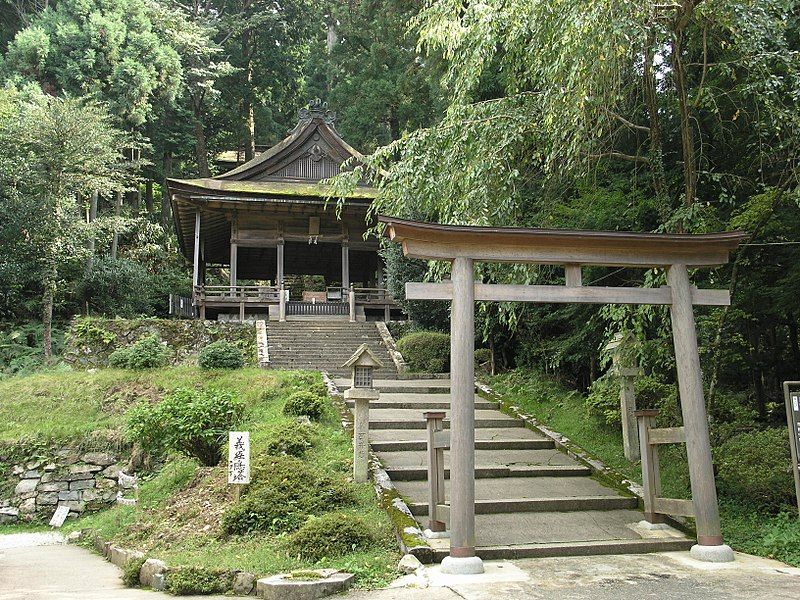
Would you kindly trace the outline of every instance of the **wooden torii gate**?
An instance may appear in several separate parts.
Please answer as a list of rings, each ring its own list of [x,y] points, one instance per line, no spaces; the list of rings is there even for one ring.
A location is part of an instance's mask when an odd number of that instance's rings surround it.
[[[733,560],[733,551],[722,540],[693,310],[693,305],[727,306],[731,301],[728,290],[698,289],[690,284],[687,268],[708,267],[727,263],[731,252],[748,236],[740,232],[699,235],[450,226],[378,216],[390,240],[401,244],[406,257],[453,262],[450,283],[406,283],[406,297],[410,300],[451,300],[451,450],[450,555],[442,562],[442,570],[451,573],[482,573],[484,565],[475,552],[474,429],[474,301],[515,301],[545,303],[608,303],[666,305],[670,308],[685,439],[692,492],[692,512],[696,522],[697,543],[690,552],[698,559],[719,562]],[[510,285],[475,283],[474,262],[495,262],[564,265],[566,285]],[[666,267],[668,286],[648,288],[583,286],[581,266],[599,266],[645,268]]]

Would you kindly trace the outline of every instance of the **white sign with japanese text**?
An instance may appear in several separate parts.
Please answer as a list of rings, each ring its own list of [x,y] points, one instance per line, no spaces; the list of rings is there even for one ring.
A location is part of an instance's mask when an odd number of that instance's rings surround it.
[[[228,484],[250,484],[250,449],[249,432],[229,432]]]

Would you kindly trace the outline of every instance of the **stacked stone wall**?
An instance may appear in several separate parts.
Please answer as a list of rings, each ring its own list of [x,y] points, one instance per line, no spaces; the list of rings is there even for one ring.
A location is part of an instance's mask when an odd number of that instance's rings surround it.
[[[225,340],[235,344],[242,350],[247,364],[257,365],[256,332],[252,323],[224,323],[213,321],[143,318],[139,319],[115,319],[79,317],[73,320],[67,332],[64,361],[76,368],[89,368],[106,367],[111,353],[118,348],[130,346],[141,339],[154,334],[171,349],[173,365],[195,365],[200,350],[207,345],[218,340]]]
[[[57,506],[67,506],[70,510],[68,517],[75,517],[86,511],[99,510],[115,503],[119,489],[118,478],[121,468],[118,457],[106,452],[88,452],[80,454],[65,448],[49,461],[34,459],[12,465],[9,482],[15,487],[8,498],[0,498],[0,523],[14,522],[18,520],[29,521],[35,518],[49,520]]]

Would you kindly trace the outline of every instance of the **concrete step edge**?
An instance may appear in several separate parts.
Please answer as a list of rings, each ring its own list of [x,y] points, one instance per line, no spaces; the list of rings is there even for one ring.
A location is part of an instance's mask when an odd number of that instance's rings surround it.
[[[475,443],[475,450],[542,450],[555,449],[554,441],[543,438],[541,439],[520,439],[498,440],[477,440]],[[413,450],[427,450],[427,440],[414,440],[412,441],[380,441],[370,442],[371,449],[376,452],[397,452]]]
[[[590,556],[612,554],[642,554],[647,553],[688,550],[695,542],[689,539],[673,538],[653,538],[634,540],[596,540],[580,542],[561,542],[530,544],[508,546],[476,547],[476,554],[485,560],[536,558],[576,556]],[[436,549],[434,553],[434,561],[439,562],[450,553],[445,549]]]
[[[474,478],[537,477],[574,476],[588,476],[592,473],[589,468],[581,465],[542,465],[538,466],[513,467],[499,466],[484,467],[476,465]],[[393,467],[384,465],[384,469],[393,481],[414,481],[427,480],[428,475],[426,467]],[[446,480],[450,478],[450,469],[446,467],[444,475]]]
[[[521,513],[534,512],[560,512],[597,511],[627,509],[636,509],[638,505],[638,498],[619,496],[580,496],[568,497],[542,498],[532,498],[484,500],[476,500],[475,505],[475,514],[482,514]],[[428,503],[407,503],[413,515],[418,516],[428,516]]]

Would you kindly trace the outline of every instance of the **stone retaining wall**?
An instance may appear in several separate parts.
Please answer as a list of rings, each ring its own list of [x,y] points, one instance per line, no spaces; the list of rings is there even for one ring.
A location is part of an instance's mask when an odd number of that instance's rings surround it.
[[[156,335],[172,349],[172,364],[196,364],[197,355],[204,346],[219,340],[225,340],[235,344],[243,351],[246,364],[257,365],[256,344],[256,332],[252,323],[224,323],[213,321],[143,318],[139,319],[113,319],[80,317],[73,320],[67,332],[64,361],[78,368],[93,368],[107,366],[110,354],[118,348],[129,346],[147,336]]]
[[[118,476],[121,468],[115,455],[104,452],[88,452],[81,454],[63,448],[49,461],[37,459],[16,464],[11,469],[12,483],[17,483],[10,498],[0,498],[0,524],[37,518],[49,520],[58,505],[69,506],[69,517],[75,517],[85,511],[99,510],[115,503],[119,487]]]

